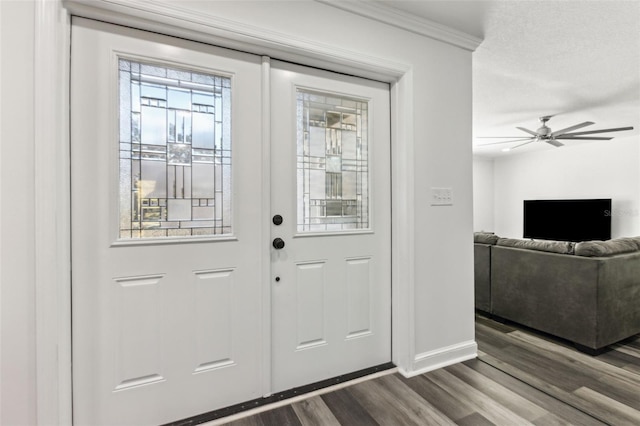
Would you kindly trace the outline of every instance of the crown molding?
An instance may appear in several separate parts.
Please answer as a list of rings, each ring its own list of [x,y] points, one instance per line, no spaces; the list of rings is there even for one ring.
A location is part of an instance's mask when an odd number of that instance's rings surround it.
[[[424,18],[420,18],[405,12],[397,10],[391,7],[377,1],[367,0],[314,0],[320,3],[328,5],[346,11],[417,34],[450,44],[473,52],[481,44],[483,40],[479,38]]]

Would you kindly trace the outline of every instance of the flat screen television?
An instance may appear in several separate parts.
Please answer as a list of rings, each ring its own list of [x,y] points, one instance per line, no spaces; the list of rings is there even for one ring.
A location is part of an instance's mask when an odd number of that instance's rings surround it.
[[[524,238],[578,242],[592,240],[607,240],[611,238],[611,199],[567,199],[563,200],[524,200]]]

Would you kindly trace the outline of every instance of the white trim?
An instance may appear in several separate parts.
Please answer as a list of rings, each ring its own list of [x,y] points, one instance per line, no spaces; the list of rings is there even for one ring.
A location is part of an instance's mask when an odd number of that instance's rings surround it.
[[[37,0],[36,69],[52,71],[48,73],[36,73],[35,97],[37,108],[34,123],[36,134],[36,301],[38,390],[38,424],[72,424],[71,343],[70,209],[69,142],[68,126],[69,35],[71,13],[171,35],[264,54],[310,66],[320,66],[333,70],[391,82],[392,118],[392,209],[393,327],[392,350],[393,360],[402,371],[415,371],[414,277],[413,126],[413,72],[407,65],[305,40],[294,40],[279,34],[206,15],[198,15],[177,7],[144,0],[99,0],[67,1],[62,8],[62,0]],[[269,312],[264,301],[263,318]],[[267,381],[271,378],[263,373],[262,381]]]
[[[2,289],[5,288],[2,282],[2,262],[0,261],[0,349],[2,348],[2,340],[3,336],[2,331]],[[2,175],[2,104],[0,101],[0,179]],[[2,386],[0,386],[0,419],[2,419],[2,400],[3,402],[2,393]],[[2,60],[2,32],[0,27],[0,60]],[[2,87],[2,68],[0,64],[0,93],[4,93]],[[2,350],[0,350],[0,376],[2,375]],[[0,4],[0,26],[2,21],[2,4]],[[2,225],[2,210],[0,207],[0,230]],[[2,245],[0,241],[0,260],[2,259]],[[0,201],[2,198],[2,189],[0,184]]]
[[[176,3],[172,4],[150,0],[64,0],[65,5],[72,14],[110,22],[212,44],[278,59],[339,72],[349,73],[363,77],[391,82],[403,75],[409,69],[407,65],[349,50],[336,46],[298,37],[294,39],[290,35],[222,18],[213,14],[185,8]]]
[[[348,1],[332,0],[314,0],[316,1],[325,4],[380,22],[411,32],[440,41],[474,52],[483,40],[479,38],[424,18],[420,18],[410,14],[381,3],[364,0],[352,0]]]
[[[392,121],[391,135],[393,155],[391,155],[392,167],[392,335],[392,360],[400,369],[411,370],[415,351],[415,307],[414,303],[415,263],[414,224],[414,153],[412,141],[414,140],[413,130],[414,126],[413,101],[413,71],[409,71],[397,82],[391,86],[391,101]]]
[[[467,360],[477,358],[477,345],[475,341],[468,341],[416,355],[414,360],[413,367],[410,371],[401,368],[400,373],[407,377],[412,377]]]
[[[34,138],[35,164],[35,296],[36,318],[36,372],[37,418],[38,424],[71,424],[71,334],[70,261],[69,153],[68,134],[68,102],[69,51],[68,18],[59,1],[36,0],[35,11]]]
[[[271,132],[271,96],[270,92],[271,82],[271,66],[269,57],[263,55],[262,60],[261,100],[262,104],[262,145],[262,211],[266,213],[267,217],[263,218],[262,235],[262,242],[271,240],[271,229],[272,225],[271,218]],[[262,373],[261,386],[263,396],[270,396],[272,387],[272,344],[272,314],[271,291],[273,280],[271,266],[272,266],[270,244],[264,244],[261,252],[262,260],[262,316],[261,320],[262,352],[262,362],[261,369]]]

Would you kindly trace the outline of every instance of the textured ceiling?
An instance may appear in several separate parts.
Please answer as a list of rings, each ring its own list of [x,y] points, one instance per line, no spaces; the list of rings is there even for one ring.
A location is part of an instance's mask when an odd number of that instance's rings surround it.
[[[557,1],[412,1],[381,1],[388,6],[449,26],[485,39],[473,55],[473,109],[474,153],[481,155],[503,155],[499,147],[476,147],[482,143],[493,142],[477,136],[527,136],[514,127],[520,126],[533,130],[539,128],[538,116],[555,115],[548,124],[554,131],[585,121],[592,121],[596,124],[580,130],[635,126],[632,132],[611,133],[616,139],[600,142],[568,142],[566,146],[584,143],[611,143],[618,138],[640,136],[640,0],[620,1],[607,0]],[[546,144],[531,144],[512,153],[555,148]]]

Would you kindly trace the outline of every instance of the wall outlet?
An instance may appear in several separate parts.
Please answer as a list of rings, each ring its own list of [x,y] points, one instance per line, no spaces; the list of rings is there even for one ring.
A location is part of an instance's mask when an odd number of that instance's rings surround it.
[[[431,188],[431,206],[449,206],[453,205],[453,193],[452,188]]]

